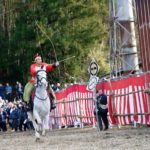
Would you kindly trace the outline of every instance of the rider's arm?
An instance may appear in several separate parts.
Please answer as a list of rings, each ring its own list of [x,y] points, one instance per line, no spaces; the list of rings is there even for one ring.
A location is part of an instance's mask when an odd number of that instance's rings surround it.
[[[58,66],[59,66],[59,63],[57,62],[53,64],[48,64],[44,63],[44,64],[46,67],[46,71],[49,72],[51,71]]]
[[[35,78],[36,74],[35,64],[31,64],[30,69],[30,73],[33,78],[34,76]]]
[[[51,72],[54,68],[52,64],[42,63],[42,65],[46,67],[46,72]]]

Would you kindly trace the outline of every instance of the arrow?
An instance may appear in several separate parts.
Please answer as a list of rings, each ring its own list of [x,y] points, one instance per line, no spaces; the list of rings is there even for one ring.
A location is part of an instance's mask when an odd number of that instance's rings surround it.
[[[62,60],[58,61],[59,63],[70,59],[75,58],[75,56],[71,56],[71,57],[66,58]]]

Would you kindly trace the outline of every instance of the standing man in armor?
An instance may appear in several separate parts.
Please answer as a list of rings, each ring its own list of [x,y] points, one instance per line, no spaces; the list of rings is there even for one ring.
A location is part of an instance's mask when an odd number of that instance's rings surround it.
[[[26,103],[29,104],[30,102],[31,93],[34,88],[35,80],[35,78],[37,71],[41,69],[42,66],[44,70],[45,69],[46,72],[48,73],[54,70],[54,68],[58,67],[59,66],[59,62],[57,62],[53,64],[48,64],[44,62],[42,62],[42,60],[41,55],[40,55],[37,53],[34,58],[35,59],[34,62],[36,63],[31,64],[30,69],[31,78],[29,82],[26,85],[24,89],[24,91],[23,98]],[[56,107],[54,103],[54,99],[55,101],[56,99],[54,92],[50,86],[49,84],[49,88],[48,91],[52,94],[53,98],[53,101],[51,98],[52,102],[51,109],[55,109]]]

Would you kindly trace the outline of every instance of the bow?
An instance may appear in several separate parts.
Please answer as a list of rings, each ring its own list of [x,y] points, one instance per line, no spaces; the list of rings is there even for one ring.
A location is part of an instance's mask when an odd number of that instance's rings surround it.
[[[56,63],[58,61],[56,52],[55,47],[51,39],[42,28],[38,23],[39,22],[35,21],[36,25],[40,30],[43,34],[44,36],[45,34],[45,36],[50,42],[52,46],[54,51]],[[58,67],[59,74],[59,78],[60,76],[60,69]]]
[[[56,51],[54,45],[52,41],[48,35],[46,33],[37,22],[36,20],[35,22],[37,26],[40,30],[46,37],[50,42],[53,48],[55,55],[56,62],[58,60],[57,57]]]

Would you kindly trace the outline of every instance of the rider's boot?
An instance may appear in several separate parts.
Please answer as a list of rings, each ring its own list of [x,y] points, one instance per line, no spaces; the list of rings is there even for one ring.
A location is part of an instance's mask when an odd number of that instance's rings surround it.
[[[24,101],[27,105],[27,110],[30,110],[28,111],[33,110],[33,103],[31,95],[32,90],[34,89],[34,85],[32,83],[28,82],[25,87],[23,95],[23,99]]]
[[[56,98],[55,94],[51,86],[49,85],[48,89],[49,93],[49,96],[51,104],[51,110],[56,108],[56,104],[54,102]]]
[[[51,100],[51,109],[55,109],[56,107],[56,103],[55,105],[54,100]]]
[[[29,111],[31,111],[33,110],[33,100],[31,95],[30,98],[28,105],[29,109]]]

